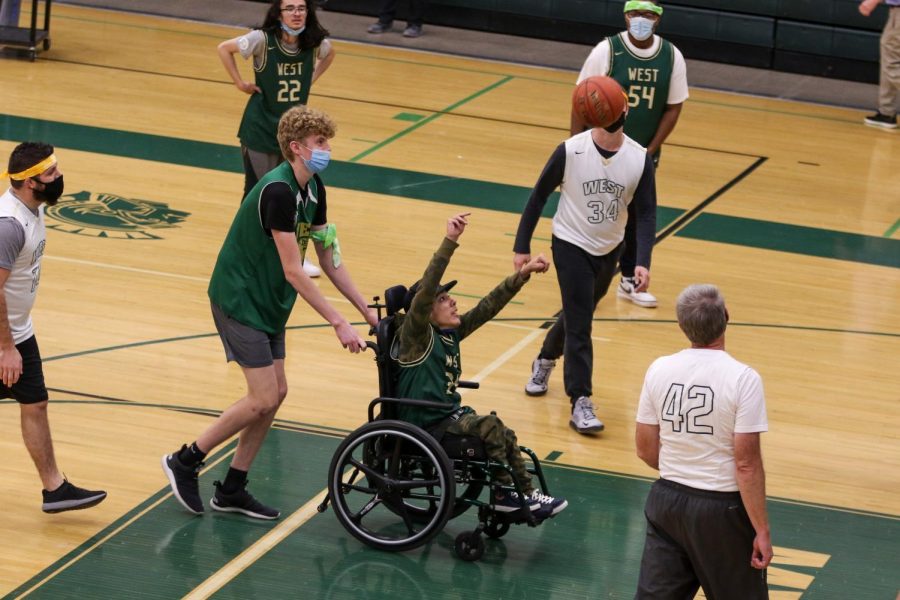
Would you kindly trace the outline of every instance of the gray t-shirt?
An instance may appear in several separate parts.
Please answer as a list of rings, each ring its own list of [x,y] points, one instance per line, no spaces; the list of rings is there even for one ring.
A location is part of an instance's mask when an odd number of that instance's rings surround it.
[[[241,56],[246,59],[253,55],[254,61],[254,66],[258,68],[264,57],[267,49],[265,32],[259,29],[255,29],[238,38],[238,48]],[[331,44],[329,39],[325,38],[319,46],[319,51],[318,58],[322,59],[329,55],[331,51]],[[283,44],[283,47],[290,52],[294,52],[299,48],[298,44]]]
[[[25,232],[23,227],[19,221],[11,217],[0,218],[0,268],[6,269],[11,271],[18,256],[25,244]]]

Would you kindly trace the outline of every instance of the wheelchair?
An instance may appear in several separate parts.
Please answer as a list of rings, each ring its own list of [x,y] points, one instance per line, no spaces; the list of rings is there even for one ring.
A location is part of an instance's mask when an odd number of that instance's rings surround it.
[[[538,525],[544,520],[529,509],[520,485],[512,474],[509,465],[488,459],[481,438],[431,431],[397,418],[399,404],[445,408],[446,404],[424,400],[396,398],[395,391],[398,374],[396,333],[406,290],[405,286],[395,286],[385,291],[385,304],[376,296],[371,307],[377,310],[379,321],[374,330],[376,342],[366,346],[374,350],[379,379],[379,396],[371,401],[368,408],[368,422],[349,434],[338,447],[330,464],[326,497],[317,510],[323,513],[331,502],[338,521],[349,533],[364,544],[382,551],[407,551],[426,544],[442,531],[448,520],[458,517],[473,507],[477,509],[478,524],[474,530],[461,533],[455,539],[454,549],[458,557],[467,561],[479,560],[485,551],[484,537],[499,539],[515,524]],[[498,512],[493,506],[494,491],[517,491],[522,507],[512,512]],[[520,447],[530,471],[545,493],[550,494],[539,460],[531,449]],[[493,475],[502,470],[512,477],[513,485],[503,485]],[[479,383],[459,381],[458,388],[479,388]],[[485,488],[489,492],[486,500],[480,499]]]

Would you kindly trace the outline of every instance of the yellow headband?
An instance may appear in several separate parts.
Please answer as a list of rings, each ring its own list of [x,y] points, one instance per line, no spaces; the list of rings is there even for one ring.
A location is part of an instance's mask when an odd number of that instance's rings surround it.
[[[34,176],[39,175],[55,165],[57,164],[57,160],[54,154],[52,154],[35,165],[27,169],[17,173],[9,173],[7,170],[0,174],[0,179],[7,177],[13,180],[23,180]]]

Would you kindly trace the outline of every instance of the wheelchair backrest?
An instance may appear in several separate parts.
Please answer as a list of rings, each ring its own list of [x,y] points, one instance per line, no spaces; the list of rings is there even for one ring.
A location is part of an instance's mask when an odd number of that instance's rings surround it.
[[[405,315],[401,312],[407,291],[406,286],[398,285],[387,289],[384,296],[387,310],[387,316],[379,321],[375,329],[376,341],[378,348],[378,354],[376,358],[379,376],[379,396],[384,397],[395,397],[397,380],[399,375],[399,366],[397,362],[398,350],[398,342],[396,335]],[[396,418],[396,407],[392,404],[382,405],[382,418]]]

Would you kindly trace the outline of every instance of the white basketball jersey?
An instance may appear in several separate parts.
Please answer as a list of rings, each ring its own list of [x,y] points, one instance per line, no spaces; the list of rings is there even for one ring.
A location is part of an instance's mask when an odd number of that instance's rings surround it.
[[[768,431],[762,380],[754,369],[734,359],[725,350],[687,349],[676,354],[659,358],[648,369],[641,394],[637,417],[639,423],[660,426],[660,444],[659,469],[662,478],[695,488],[718,491],[737,491],[734,455],[734,434]]]
[[[553,219],[553,234],[558,238],[576,245],[592,255],[601,256],[612,252],[623,239],[627,218],[627,207],[631,202],[642,175],[645,164],[646,150],[626,135],[623,145],[615,155],[607,159],[597,152],[589,130],[569,138],[565,143],[566,159],[559,206]]]
[[[42,205],[36,215],[8,190],[0,198],[0,218],[9,217],[15,218],[22,226],[24,230],[25,243],[16,259],[9,276],[4,286],[9,323],[14,343],[18,344],[34,335],[30,313],[34,303],[40,278],[41,260],[44,250],[46,238],[44,219],[44,206]]]

